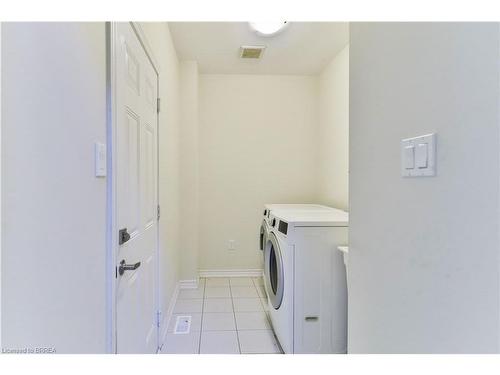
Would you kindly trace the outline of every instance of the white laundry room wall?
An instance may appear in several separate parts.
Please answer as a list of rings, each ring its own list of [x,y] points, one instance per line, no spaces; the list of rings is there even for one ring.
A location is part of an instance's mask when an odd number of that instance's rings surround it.
[[[104,23],[2,23],[2,148],[2,284],[2,348],[55,347],[58,353],[104,353],[110,349],[109,316],[111,300],[107,298],[106,257],[106,178],[94,178],[94,142],[106,143],[106,32]],[[160,114],[159,199],[163,209],[160,224],[160,308],[164,314],[162,334],[166,332],[166,316],[178,284],[180,272],[180,145],[180,78],[179,65],[167,23],[141,23],[142,28],[160,67],[160,95],[162,99],[162,110]]]
[[[258,233],[262,216],[263,203],[296,203],[314,202],[317,182],[316,164],[317,132],[317,81],[315,76],[241,75],[219,75],[201,74],[199,80],[199,122],[200,172],[199,179],[200,193],[199,234],[200,268],[213,270],[260,269],[262,255],[258,248]],[[229,249],[229,240],[234,241],[234,250]]]
[[[499,24],[492,23],[352,23],[350,34],[350,164],[349,351],[355,353],[489,353],[499,351],[499,161]],[[437,132],[437,176],[424,178],[401,178],[400,139]]]
[[[182,61],[180,65],[180,76],[181,130],[179,139],[181,152],[180,165],[180,177],[181,201],[180,224],[181,250],[180,279],[185,282],[195,283],[198,279],[199,217],[199,160],[198,93],[198,66],[196,61]]]
[[[106,52],[104,23],[2,23],[2,271],[2,348],[48,347],[56,349],[58,353],[72,352],[85,353],[106,351],[106,308],[106,179],[94,178],[94,142],[106,143]]]
[[[348,165],[349,143],[349,46],[345,46],[330,62],[318,76],[318,132],[317,155],[318,159],[317,166],[318,170],[317,201],[323,204],[341,209],[348,210]]]

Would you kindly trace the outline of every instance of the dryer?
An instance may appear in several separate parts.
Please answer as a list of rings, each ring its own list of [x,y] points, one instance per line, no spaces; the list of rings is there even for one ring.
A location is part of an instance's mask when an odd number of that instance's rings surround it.
[[[270,213],[270,220],[275,224],[269,231],[264,252],[265,285],[268,297],[269,312],[274,331],[285,353],[347,353],[347,295],[344,263],[341,254],[333,249],[347,243],[348,231],[348,213],[342,210],[332,209],[331,210],[309,211],[277,210]]]
[[[264,204],[263,217],[259,231],[259,248],[262,252],[262,259],[261,264],[262,270],[264,267],[264,250],[268,235],[273,223],[272,222],[271,213],[276,210],[289,211],[339,211],[337,209],[323,205],[315,204]],[[266,288],[266,281],[264,277],[264,285]]]
[[[326,211],[337,210],[327,206],[315,204],[265,204],[263,212],[263,218],[260,229],[259,236],[259,247],[261,251],[264,251],[264,248],[267,241],[266,239],[269,232],[271,221],[270,215],[272,211],[277,210],[314,211]]]

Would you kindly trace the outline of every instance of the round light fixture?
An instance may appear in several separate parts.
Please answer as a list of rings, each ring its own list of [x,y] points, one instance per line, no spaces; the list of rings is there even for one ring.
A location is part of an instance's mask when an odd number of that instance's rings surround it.
[[[287,21],[279,21],[275,22],[249,22],[251,28],[259,34],[265,36],[271,36],[276,34],[282,31],[288,23]]]

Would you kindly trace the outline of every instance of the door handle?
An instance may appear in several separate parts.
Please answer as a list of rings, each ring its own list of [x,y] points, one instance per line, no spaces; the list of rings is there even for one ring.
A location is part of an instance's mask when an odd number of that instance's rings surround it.
[[[130,240],[130,235],[127,231],[127,228],[124,228],[119,230],[119,245],[121,245]]]
[[[141,263],[142,262],[138,262],[134,264],[126,264],[126,262],[123,258],[123,260],[121,260],[120,265],[118,269],[118,271],[121,277],[123,275],[125,271],[130,271],[135,270],[140,267]]]

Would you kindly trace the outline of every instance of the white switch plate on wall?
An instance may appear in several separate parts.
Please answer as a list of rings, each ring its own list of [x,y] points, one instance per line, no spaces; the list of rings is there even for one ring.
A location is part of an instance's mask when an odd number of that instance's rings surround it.
[[[105,177],[107,174],[107,163],[106,146],[105,144],[96,142],[95,145],[95,177]]]
[[[404,139],[401,142],[401,173],[403,177],[419,177],[436,176],[436,134],[433,133],[417,137]]]

